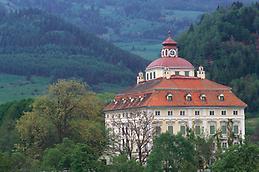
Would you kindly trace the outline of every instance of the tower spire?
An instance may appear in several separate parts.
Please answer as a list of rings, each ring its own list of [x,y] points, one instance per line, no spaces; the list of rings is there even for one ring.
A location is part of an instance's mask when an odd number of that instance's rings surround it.
[[[171,31],[169,29],[168,34],[168,38],[162,43],[163,47],[161,51],[161,57],[178,57],[178,55],[177,42],[172,39],[171,35]]]
[[[171,30],[169,30],[168,33],[168,37],[171,37]]]

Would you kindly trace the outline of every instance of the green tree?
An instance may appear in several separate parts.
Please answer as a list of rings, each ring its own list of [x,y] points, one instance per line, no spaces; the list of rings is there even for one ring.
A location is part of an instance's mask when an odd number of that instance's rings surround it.
[[[39,165],[39,161],[31,159],[31,158],[20,152],[14,152],[12,153],[0,153],[0,166],[1,172],[17,172],[22,171],[20,172],[27,171],[34,171],[38,169]]]
[[[259,157],[258,159],[259,153],[259,147],[255,145],[247,144],[244,144],[240,145],[236,145],[231,147],[224,153],[221,156],[213,165],[212,170],[216,172],[249,172],[255,172],[259,171],[259,165],[258,167],[259,161]]]
[[[181,135],[172,135],[168,133],[163,133],[165,134],[161,134],[158,138],[156,138],[154,142],[153,149],[148,159],[147,167],[147,171],[155,171],[159,172],[168,171],[181,171],[186,172],[197,171],[197,163],[195,159],[195,152],[193,144]]]
[[[26,112],[18,121],[16,127],[18,131],[20,134],[21,142],[22,144],[17,147],[19,149],[23,151],[26,151],[29,155],[33,155],[34,158],[38,158],[41,156],[41,152],[46,148],[50,146],[56,142],[56,136],[57,138],[56,131],[54,125],[50,123],[48,119],[36,114],[35,112]]]
[[[29,99],[27,100],[16,101],[0,105],[0,150],[4,152],[10,152],[14,149],[15,145],[19,143],[19,136],[16,129],[15,130],[16,120],[19,119],[22,113],[31,111],[31,105],[33,101],[32,99]]]
[[[214,154],[213,153],[214,149],[213,147],[213,143],[214,139],[212,138],[204,139],[206,138],[197,137],[194,142],[196,154],[198,161],[199,165],[198,168],[202,170],[209,168],[210,161],[212,160]]]
[[[62,171],[66,169],[68,170],[80,172],[87,171],[97,171],[102,168],[102,164],[98,160],[99,156],[97,152],[96,152],[86,144],[77,143],[77,144],[70,140],[66,138],[65,138],[62,143],[58,144],[57,144],[52,148],[46,149],[44,153],[41,168],[42,170],[46,170],[53,171],[53,170]]]
[[[115,157],[113,160],[112,164],[109,168],[110,170],[108,171],[113,172],[142,172],[144,171],[144,167],[139,164],[139,163],[134,160],[129,160],[126,155],[122,155]]]
[[[37,98],[33,104],[32,112],[25,113],[17,123],[17,127],[20,137],[23,142],[23,146],[26,151],[31,151],[35,152],[29,154],[38,156],[46,148],[56,143],[61,143],[65,137],[73,139],[77,142],[92,143],[91,146],[100,153],[105,141],[105,136],[102,118],[101,116],[102,104],[93,92],[89,91],[85,84],[74,80],[59,80],[58,82],[50,86],[46,95]],[[97,137],[93,137],[93,134],[97,134]],[[95,129],[96,133],[93,133]]]

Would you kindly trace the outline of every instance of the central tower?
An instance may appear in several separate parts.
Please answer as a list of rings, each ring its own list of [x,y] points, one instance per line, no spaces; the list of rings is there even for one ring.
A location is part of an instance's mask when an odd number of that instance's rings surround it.
[[[194,77],[194,66],[189,62],[183,58],[179,57],[178,53],[177,42],[173,40],[169,33],[168,38],[164,41],[162,43],[163,46],[160,55],[160,57],[148,65],[145,71],[145,80],[147,81],[163,77],[168,78],[169,78],[173,75],[177,75],[189,77]]]

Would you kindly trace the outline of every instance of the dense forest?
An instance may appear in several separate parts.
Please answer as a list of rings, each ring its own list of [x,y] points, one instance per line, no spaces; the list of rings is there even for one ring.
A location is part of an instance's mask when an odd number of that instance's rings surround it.
[[[23,75],[30,77],[32,75],[44,76],[56,78],[66,78],[75,77],[80,78],[91,85],[101,83],[111,83],[123,85],[127,85],[134,82],[136,73],[148,63],[145,60],[120,49],[109,43],[100,39],[93,35],[85,32],[75,26],[64,21],[58,17],[45,13],[39,10],[32,9],[16,11],[11,13],[2,13],[0,19],[0,61],[1,65],[0,72],[12,74]]]
[[[243,100],[248,104],[247,110],[250,112],[259,112],[258,102],[259,104],[259,89],[258,85],[259,81],[258,77],[259,73],[259,62],[258,58],[259,56],[258,52],[259,44],[259,3],[255,4],[249,7],[237,2],[233,4],[230,8],[218,8],[214,13],[203,15],[201,19],[198,23],[191,26],[187,32],[181,35],[179,39],[180,49],[182,56],[187,58],[196,65],[202,64],[206,67],[207,75],[210,79],[215,80],[221,83],[229,85],[233,87],[233,91]]]
[[[0,0],[0,6],[9,11],[26,8],[37,8],[59,16],[74,24],[78,25],[88,32],[94,33],[107,39],[107,40],[118,41],[130,41],[138,39],[162,39],[169,29],[173,30],[175,34],[179,33],[188,28],[192,22],[196,20],[199,15],[205,12],[211,11],[216,9],[218,5],[222,6],[226,6],[232,3],[235,0],[229,0],[225,1],[219,0],[210,1],[204,0],[159,0],[161,1],[153,0],[131,0],[129,4],[127,0],[68,0]],[[255,0],[242,0],[243,2],[248,3],[255,2]]]

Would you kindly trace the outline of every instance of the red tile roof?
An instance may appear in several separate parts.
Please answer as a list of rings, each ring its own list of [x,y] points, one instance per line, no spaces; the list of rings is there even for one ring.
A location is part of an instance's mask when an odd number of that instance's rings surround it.
[[[172,76],[171,79],[160,78],[155,80],[151,80],[140,84],[133,87],[121,93],[116,96],[114,102],[112,102],[105,107],[105,111],[125,109],[131,108],[144,107],[222,107],[220,106],[229,107],[246,107],[247,105],[234,95],[230,87],[225,86],[209,80],[205,79],[201,79],[194,77]],[[166,97],[170,92],[173,96],[173,101],[168,101]],[[191,93],[192,97],[192,101],[186,101],[186,95]],[[225,95],[224,96],[224,101],[220,101],[217,97],[221,94]],[[200,98],[201,94],[205,94],[207,100],[203,101]]]
[[[163,41],[162,45],[166,46],[167,45],[177,45],[177,42],[175,41],[169,36],[165,41]]]
[[[194,67],[191,63],[184,59],[179,57],[162,57],[164,58],[159,58],[155,60],[148,65],[147,70],[150,69],[158,67],[165,67],[179,69],[194,69]]]

